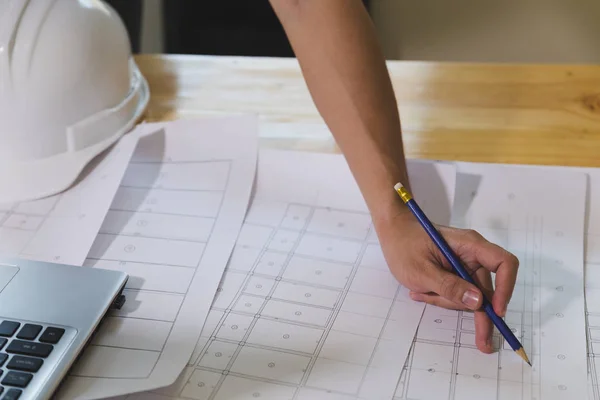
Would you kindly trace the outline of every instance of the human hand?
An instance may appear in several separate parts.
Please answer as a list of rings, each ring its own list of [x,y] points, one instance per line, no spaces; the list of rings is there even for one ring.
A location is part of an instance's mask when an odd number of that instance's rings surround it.
[[[382,249],[389,268],[398,281],[410,290],[410,295],[413,300],[449,309],[474,311],[476,345],[481,352],[488,353],[493,352],[492,338],[493,324],[481,307],[482,303],[482,291],[453,272],[451,266],[410,211],[401,211],[390,221],[379,225],[377,229]],[[500,317],[504,317],[515,285],[519,261],[514,255],[499,246],[488,241],[475,231],[447,227],[435,226],[439,231],[470,273],[479,287],[485,292],[485,296],[492,304],[494,310]],[[496,274],[494,290],[491,277],[492,272]]]

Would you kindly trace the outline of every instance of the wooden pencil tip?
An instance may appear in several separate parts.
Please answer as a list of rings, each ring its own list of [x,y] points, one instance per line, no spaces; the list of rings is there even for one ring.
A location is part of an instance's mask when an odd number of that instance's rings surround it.
[[[522,347],[520,349],[515,352],[530,366],[532,366],[532,365],[527,355]]]

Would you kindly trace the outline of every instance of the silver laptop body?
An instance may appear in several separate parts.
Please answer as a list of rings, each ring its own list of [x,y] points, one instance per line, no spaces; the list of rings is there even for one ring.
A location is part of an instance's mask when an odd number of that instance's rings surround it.
[[[121,293],[128,278],[126,274],[116,271],[16,259],[0,258],[0,388],[0,399],[50,399],[111,307],[120,307],[124,299]]]

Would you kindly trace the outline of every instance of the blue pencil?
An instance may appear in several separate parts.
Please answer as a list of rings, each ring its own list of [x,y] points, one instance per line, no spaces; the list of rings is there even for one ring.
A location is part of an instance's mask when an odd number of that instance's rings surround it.
[[[462,264],[460,260],[455,254],[442,236],[426,216],[407,189],[401,183],[397,183],[394,188],[402,200],[409,208],[450,264],[455,272],[464,279],[472,284],[477,286],[474,280]],[[531,363],[528,358],[522,345],[502,318],[497,315],[493,309],[492,303],[488,301],[484,295],[482,306],[486,313],[514,351],[525,361],[531,366]]]

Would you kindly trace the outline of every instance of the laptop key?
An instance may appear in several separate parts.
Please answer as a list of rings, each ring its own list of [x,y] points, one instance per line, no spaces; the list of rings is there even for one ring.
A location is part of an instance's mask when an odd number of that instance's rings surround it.
[[[42,326],[38,325],[30,324],[25,324],[22,328],[17,335],[17,338],[22,339],[29,340],[33,340],[38,336],[42,329]]]
[[[8,339],[0,337],[0,350],[5,346],[8,341]]]
[[[0,366],[1,368],[8,358],[8,355],[4,353],[0,353]]]
[[[55,344],[59,341],[65,332],[65,330],[61,328],[49,327],[48,327],[39,339],[40,342]]]
[[[20,323],[12,321],[3,321],[0,325],[0,336],[8,337],[12,337],[20,326]]]
[[[38,343],[25,341],[14,339],[8,346],[5,351],[8,353],[12,353],[21,355],[37,357],[46,358],[50,354],[53,349],[53,346],[49,344]]]
[[[5,376],[1,382],[5,386],[14,386],[22,388],[26,387],[29,383],[33,377],[33,375],[29,373],[17,372],[13,371],[9,371]]]
[[[9,389],[6,393],[2,400],[15,400],[19,399],[22,393],[22,390],[16,389]]]
[[[25,357],[16,355],[12,357],[10,361],[6,367],[7,369],[23,371],[28,372],[37,372],[43,364],[43,360],[38,358]]]

